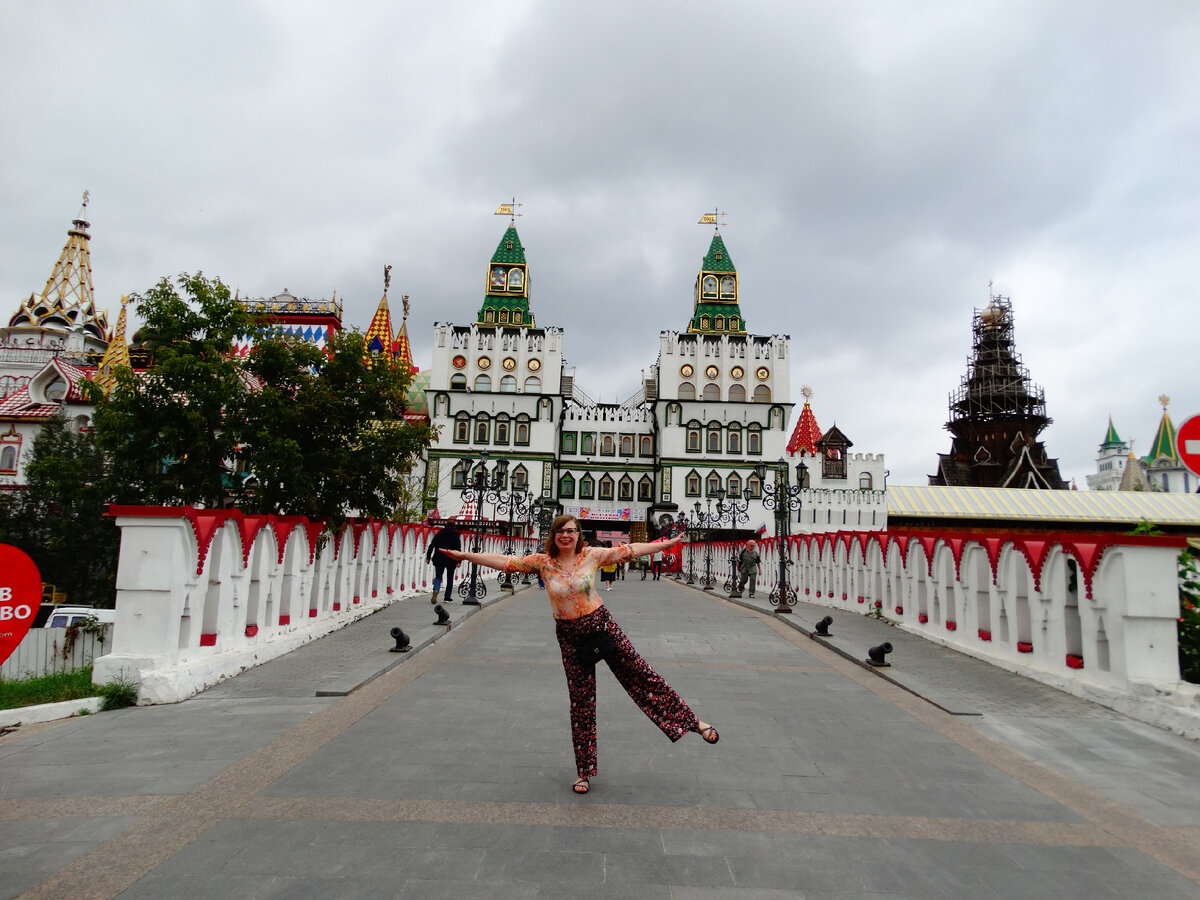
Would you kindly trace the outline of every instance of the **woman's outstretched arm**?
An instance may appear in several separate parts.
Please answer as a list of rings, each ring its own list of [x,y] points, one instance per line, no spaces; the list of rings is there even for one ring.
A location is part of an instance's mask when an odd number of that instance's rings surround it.
[[[680,534],[668,540],[651,543],[645,543],[629,544],[633,557],[645,556],[663,552],[672,548],[680,543],[684,540],[684,535]]]
[[[491,553],[465,552],[461,551],[443,550],[442,552],[448,557],[457,561],[466,561],[490,568],[502,570],[506,569],[511,558],[507,555]]]

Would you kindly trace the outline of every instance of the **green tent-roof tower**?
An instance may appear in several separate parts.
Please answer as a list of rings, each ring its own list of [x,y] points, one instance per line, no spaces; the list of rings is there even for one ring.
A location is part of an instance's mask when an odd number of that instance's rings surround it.
[[[476,324],[491,326],[530,327],[536,325],[529,307],[529,283],[525,253],[515,226],[509,225],[488,265],[484,301],[478,313]]]
[[[737,271],[726,249],[721,235],[718,231],[713,235],[709,250],[703,261],[696,283],[695,306],[693,317],[687,330],[692,333],[715,334],[746,334],[746,326],[740,310]]]

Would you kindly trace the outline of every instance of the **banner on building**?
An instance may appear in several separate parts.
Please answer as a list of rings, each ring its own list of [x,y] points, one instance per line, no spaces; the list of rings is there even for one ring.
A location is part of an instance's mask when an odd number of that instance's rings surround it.
[[[626,522],[645,521],[646,515],[644,508],[583,507],[564,506],[564,513],[572,515],[582,521],[619,521]]]

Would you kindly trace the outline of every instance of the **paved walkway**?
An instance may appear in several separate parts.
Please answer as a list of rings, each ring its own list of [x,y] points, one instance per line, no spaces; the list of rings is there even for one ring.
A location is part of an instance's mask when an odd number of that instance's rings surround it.
[[[833,612],[836,651],[798,631],[828,611],[801,605],[790,621],[667,581],[627,580],[603,596],[640,651],[723,736],[715,747],[691,735],[672,745],[643,717],[606,672],[600,679],[600,773],[587,797],[574,796],[565,686],[545,596],[532,588],[468,614],[454,603],[454,628],[435,627],[427,598],[412,598],[181,704],[108,713],[18,729],[0,739],[0,897],[78,898],[649,898],[1197,898],[1200,892],[1200,746],[852,614]],[[883,638],[897,646],[885,678],[855,662]],[[395,623],[413,636],[414,652],[389,653]]]

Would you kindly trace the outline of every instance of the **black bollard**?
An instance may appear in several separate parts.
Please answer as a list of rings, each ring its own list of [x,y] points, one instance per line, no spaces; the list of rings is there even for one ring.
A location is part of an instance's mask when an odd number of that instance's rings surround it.
[[[397,646],[390,648],[390,652],[407,652],[411,649],[409,636],[399,627],[397,626],[391,629],[390,634],[395,640]]]
[[[832,637],[828,629],[833,622],[832,616],[826,616],[816,623],[815,628],[815,635],[821,637]]]
[[[893,648],[890,642],[885,642],[877,646],[868,649],[869,658],[867,661],[871,666],[880,667],[890,666],[890,663],[886,662],[885,656],[892,652]]]
[[[439,604],[435,606],[435,612],[437,616],[437,619],[434,624],[449,626],[452,624],[448,613],[442,605]]]

